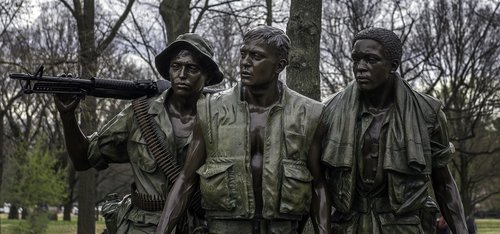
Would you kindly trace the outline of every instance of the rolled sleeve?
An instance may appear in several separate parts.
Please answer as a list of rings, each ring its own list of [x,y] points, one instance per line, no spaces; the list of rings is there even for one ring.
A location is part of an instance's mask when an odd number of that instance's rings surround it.
[[[131,122],[133,118],[133,112],[129,106],[117,115],[110,121],[98,132],[93,133],[89,138],[90,142],[88,153],[88,159],[92,166],[98,169],[103,169],[108,167],[108,163],[124,163],[129,162],[129,157],[127,151],[127,142],[131,127]]]
[[[446,166],[452,159],[455,151],[453,144],[449,141],[447,121],[444,112],[440,110],[437,117],[438,117],[432,132],[431,135],[431,142],[432,162],[433,168],[438,168]]]

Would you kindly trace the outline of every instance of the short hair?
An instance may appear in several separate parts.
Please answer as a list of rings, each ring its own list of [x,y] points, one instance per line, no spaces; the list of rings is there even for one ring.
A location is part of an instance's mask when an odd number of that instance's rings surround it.
[[[354,45],[357,40],[366,39],[370,39],[376,41],[382,45],[384,49],[384,55],[387,60],[391,61],[396,60],[401,64],[402,52],[402,43],[399,37],[392,31],[382,28],[369,28],[360,31],[356,33],[353,40],[352,45]]]
[[[243,42],[246,43],[250,41],[254,41],[254,40],[263,42],[277,51],[279,58],[283,58],[288,60],[290,47],[291,42],[289,37],[285,33],[284,31],[278,28],[270,26],[257,26],[247,31],[243,37]]]

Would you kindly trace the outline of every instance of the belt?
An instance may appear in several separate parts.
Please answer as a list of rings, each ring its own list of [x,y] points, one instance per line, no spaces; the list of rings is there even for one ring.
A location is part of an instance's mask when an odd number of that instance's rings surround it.
[[[368,197],[355,196],[353,200],[353,202],[352,209],[357,212],[364,213],[368,213],[372,210],[376,212],[376,213],[380,213],[393,212],[388,198],[386,197]]]
[[[271,220],[265,219],[258,218],[254,219],[245,219],[238,220],[232,219],[208,219],[208,226],[211,232],[218,233],[241,233],[258,234],[281,233],[285,233],[294,234],[298,233],[298,221],[294,220]]]
[[[165,203],[165,199],[162,197],[158,195],[152,195],[139,193],[136,189],[136,188],[135,184],[132,184],[131,200],[132,204],[140,209],[148,211],[162,211]]]

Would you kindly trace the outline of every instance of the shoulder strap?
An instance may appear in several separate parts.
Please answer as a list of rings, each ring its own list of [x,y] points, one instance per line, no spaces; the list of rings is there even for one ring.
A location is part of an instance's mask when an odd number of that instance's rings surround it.
[[[143,137],[145,140],[149,150],[155,159],[160,169],[166,176],[169,181],[174,184],[181,170],[176,161],[169,152],[165,146],[164,141],[160,140],[158,131],[161,131],[154,122],[152,115],[148,114],[149,105],[147,95],[132,101],[132,106],[138,125]],[[203,215],[204,211],[201,205],[201,195],[199,189],[196,189],[191,199],[192,199],[190,206],[197,214]]]
[[[176,161],[168,151],[163,141],[161,141],[157,133],[158,129],[153,122],[153,116],[147,113],[149,108],[149,104],[147,100],[147,95],[132,101],[132,107],[140,130],[149,150],[157,162],[157,163],[161,170],[172,184],[174,183],[180,173],[180,167],[178,166]]]

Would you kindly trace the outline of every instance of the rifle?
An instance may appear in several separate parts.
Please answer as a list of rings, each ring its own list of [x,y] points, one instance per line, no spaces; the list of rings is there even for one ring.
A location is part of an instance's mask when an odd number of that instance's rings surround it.
[[[15,73],[9,74],[9,78],[20,80],[24,94],[38,93],[69,94],[83,96],[91,96],[104,98],[127,99],[135,99],[144,96],[152,96],[160,94],[171,86],[170,82],[167,80],[160,80],[156,81],[148,80],[138,80],[134,81],[111,79],[104,79],[92,77],[91,79],[81,79],[77,77],[59,77],[43,76],[44,67],[40,66],[38,70],[34,75],[19,73]]]

